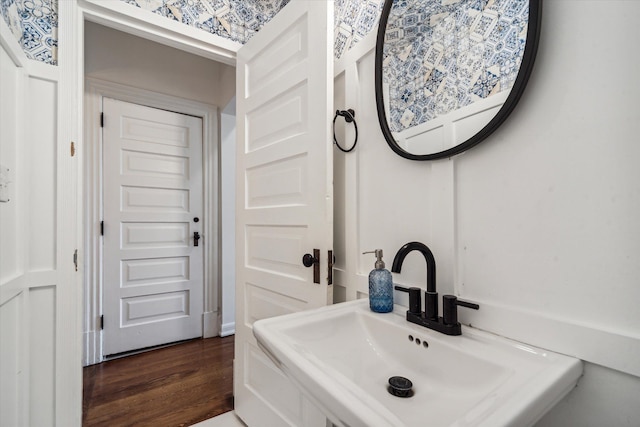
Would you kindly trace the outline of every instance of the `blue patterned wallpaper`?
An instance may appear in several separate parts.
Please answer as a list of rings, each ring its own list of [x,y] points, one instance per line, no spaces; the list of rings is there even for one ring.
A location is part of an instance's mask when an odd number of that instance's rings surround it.
[[[120,0],[170,19],[179,22],[237,42],[244,43],[279,11],[283,7],[287,4],[290,0]]]
[[[171,19],[244,44],[267,22],[289,2],[289,0],[120,0],[125,2]],[[337,59],[376,27],[382,8],[383,0],[335,0],[335,55]]]
[[[59,0],[0,0],[0,14],[20,44],[28,58],[53,65],[57,65],[57,40],[58,18],[57,8]]]
[[[390,111],[388,119],[391,131],[397,132],[420,124],[500,92],[511,89],[517,76],[525,45],[529,10],[527,0],[451,0],[447,1],[419,0],[395,0],[387,25],[383,65],[383,79],[389,86]]]
[[[335,4],[334,15],[335,13],[334,51],[335,57],[339,58],[356,44],[371,31],[376,29],[378,24],[384,2],[384,0],[335,0]]]
[[[290,1],[288,0],[119,0],[129,4],[178,22],[239,42],[244,43]],[[57,65],[57,32],[58,24],[57,5],[59,0],[0,0],[0,13],[29,58],[50,64]],[[335,55],[337,59],[376,27],[384,0],[335,0]]]

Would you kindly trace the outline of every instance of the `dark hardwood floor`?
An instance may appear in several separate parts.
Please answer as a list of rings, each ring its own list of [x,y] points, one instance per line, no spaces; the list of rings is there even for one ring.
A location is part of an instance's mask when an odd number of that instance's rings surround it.
[[[222,338],[199,339],[164,348],[84,367],[83,426],[157,426],[189,426],[233,409],[233,391],[232,370],[234,347],[234,335]]]

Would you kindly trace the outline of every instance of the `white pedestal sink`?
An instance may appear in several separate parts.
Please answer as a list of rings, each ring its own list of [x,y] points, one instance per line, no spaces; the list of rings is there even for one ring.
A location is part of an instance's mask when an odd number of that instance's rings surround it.
[[[335,425],[346,427],[407,426],[515,426],[520,427],[532,425],[550,409],[574,387],[582,373],[582,362],[577,359],[536,348],[471,328],[463,327],[461,336],[447,336],[405,321],[406,308],[397,305],[392,313],[381,314],[370,312],[367,300],[359,300],[255,322],[253,332],[262,348],[311,401],[315,403]],[[388,379],[394,376],[406,377],[414,384],[410,397],[398,397],[388,392]]]

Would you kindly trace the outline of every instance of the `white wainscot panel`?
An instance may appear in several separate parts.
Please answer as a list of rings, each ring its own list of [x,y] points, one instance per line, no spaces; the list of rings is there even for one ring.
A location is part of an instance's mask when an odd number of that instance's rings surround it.
[[[406,137],[402,148],[411,153],[418,154],[423,154],[444,151],[446,142],[444,126],[440,124],[439,125],[421,128],[421,131]]]
[[[0,305],[0,376],[2,384],[0,388],[0,419],[2,425],[11,426],[23,425],[23,415],[21,409],[25,388],[24,380],[27,374],[22,363],[25,358],[21,351],[23,347],[21,343],[25,328],[22,315],[23,309],[24,293],[19,293]]]
[[[2,96],[0,100],[0,200],[4,200],[0,204],[0,285],[19,275],[21,267],[19,264],[20,244],[24,237],[20,232],[19,222],[21,217],[15,198],[16,194],[15,190],[19,182],[17,171],[18,158],[17,154],[19,149],[17,141],[19,130],[18,100],[20,99],[19,89],[19,68],[15,66],[12,60],[2,47],[0,47],[0,92]]]
[[[415,154],[430,154],[451,148],[466,141],[477,133],[481,129],[498,113],[507,97],[508,93],[504,92],[492,96],[428,121],[419,125],[414,126],[396,134],[396,138],[400,146],[409,152]]]
[[[56,379],[55,360],[56,328],[55,324],[56,312],[56,287],[50,287],[33,288],[29,292],[29,375],[30,379],[29,384],[30,401],[29,410],[29,424],[35,426],[55,425],[55,387]]]
[[[30,117],[38,117],[37,126],[25,126],[25,144],[19,148],[25,159],[26,174],[22,177],[28,176],[28,184],[24,183],[20,187],[29,191],[17,192],[16,197],[27,199],[26,214],[29,220],[27,229],[29,248],[28,265],[27,269],[32,271],[41,270],[54,270],[56,266],[56,183],[57,143],[56,139],[57,127],[57,84],[53,82],[29,77],[29,98],[27,102]]]
[[[477,134],[479,129],[481,129],[498,113],[502,106],[501,102],[500,104],[488,107],[481,110],[452,121],[453,143],[454,146],[462,143]]]

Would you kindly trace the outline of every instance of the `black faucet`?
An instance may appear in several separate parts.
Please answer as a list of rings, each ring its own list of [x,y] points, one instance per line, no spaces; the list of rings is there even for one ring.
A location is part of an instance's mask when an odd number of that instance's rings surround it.
[[[391,271],[395,273],[401,273],[402,264],[407,254],[415,250],[419,251],[424,256],[427,266],[427,287],[425,295],[425,311],[422,313],[420,297],[421,289],[416,287],[406,288],[399,286],[395,286],[396,290],[404,291],[409,293],[409,308],[406,315],[408,321],[448,335],[461,335],[461,326],[457,319],[457,305],[478,310],[479,305],[465,301],[459,300],[454,295],[443,295],[443,317],[438,316],[438,294],[436,290],[436,263],[432,252],[427,246],[419,242],[411,242],[404,245],[395,255]]]
[[[425,316],[429,319],[434,320],[438,320],[438,295],[436,291],[436,266],[435,259],[430,249],[422,243],[418,242],[410,242],[400,248],[394,258],[391,272],[400,273],[403,262],[407,254],[415,250],[419,251],[425,258],[427,266],[427,287],[425,297]]]

